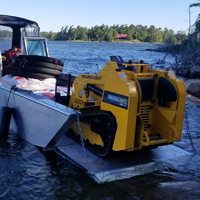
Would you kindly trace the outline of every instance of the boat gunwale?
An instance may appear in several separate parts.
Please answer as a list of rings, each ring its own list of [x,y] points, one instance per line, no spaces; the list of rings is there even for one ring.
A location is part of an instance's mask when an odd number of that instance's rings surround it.
[[[12,90],[12,86],[9,85],[5,83],[0,83],[0,88],[1,88],[11,93],[27,99],[31,101],[39,104],[46,107],[61,113],[65,115],[72,115],[76,114],[77,116],[77,112],[74,110],[68,107],[58,103],[54,101],[47,98],[48,97],[38,95],[29,90],[25,90],[20,88],[18,88],[14,91]],[[46,102],[39,101],[42,100]],[[10,89],[7,87],[10,86]],[[66,111],[62,110],[65,109],[66,109]],[[26,94],[21,94],[24,93]],[[31,98],[30,96],[31,94]],[[51,102],[51,106],[50,104]],[[59,109],[58,107],[59,105]],[[53,103],[55,104],[52,104]]]

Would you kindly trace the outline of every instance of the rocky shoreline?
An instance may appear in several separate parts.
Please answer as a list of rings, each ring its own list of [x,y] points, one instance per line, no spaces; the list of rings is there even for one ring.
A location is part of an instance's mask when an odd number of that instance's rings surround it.
[[[175,74],[181,75],[184,79],[185,77],[185,85],[187,93],[199,98],[200,98],[200,66],[191,66],[193,67],[185,66],[180,66],[177,68],[172,67],[172,69],[177,73]]]
[[[199,98],[200,98],[200,79],[190,79],[186,81],[185,84],[186,89],[187,93]]]

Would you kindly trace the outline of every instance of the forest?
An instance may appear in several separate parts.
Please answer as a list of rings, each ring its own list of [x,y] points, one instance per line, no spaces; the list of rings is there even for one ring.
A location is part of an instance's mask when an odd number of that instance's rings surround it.
[[[72,26],[68,26],[62,27],[60,31],[56,33],[51,31],[47,32],[40,32],[41,36],[46,38],[49,40],[73,41],[98,41],[115,42],[113,41],[122,42],[126,41],[135,42],[159,43],[174,44],[179,44],[187,38],[187,34],[180,31],[176,33],[171,29],[165,28],[163,30],[152,25],[150,27],[139,25],[117,25],[109,26],[102,24],[101,26],[97,26],[89,28],[78,26],[76,27]],[[11,32],[7,30],[0,30],[0,38],[7,38],[11,37]],[[127,39],[116,39],[116,34],[127,34]]]
[[[140,25],[136,25],[136,26],[132,24],[130,26],[126,25],[117,25],[109,26],[102,24],[101,26],[97,26],[89,28],[79,26],[75,27],[72,25],[73,26],[68,26],[62,27],[60,31],[57,33],[53,33],[52,31],[48,32],[41,32],[41,36],[45,37],[50,40],[56,40],[69,41],[71,40],[76,41],[74,40],[83,41],[104,41],[111,42],[116,41],[120,42],[120,41],[124,42],[125,41],[138,42],[157,43],[178,44],[180,43],[187,38],[187,34],[184,32],[178,31],[180,32],[175,33],[172,29],[164,28],[164,30],[161,29],[163,28],[156,28],[156,27],[152,25],[149,27]],[[116,39],[116,34],[127,34],[127,38],[122,40],[123,39]]]

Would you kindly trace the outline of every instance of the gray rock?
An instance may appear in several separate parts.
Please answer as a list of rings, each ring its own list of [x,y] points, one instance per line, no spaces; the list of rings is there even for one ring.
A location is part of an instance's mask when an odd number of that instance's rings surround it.
[[[180,71],[182,76],[186,78],[189,78],[190,76],[190,67],[188,66],[181,66],[179,70]]]
[[[194,66],[190,68],[190,78],[196,79],[194,78],[200,78],[200,66]]]
[[[187,93],[191,94],[197,97],[200,97],[200,80],[198,79],[192,79],[188,80],[185,84],[185,88],[186,86]]]

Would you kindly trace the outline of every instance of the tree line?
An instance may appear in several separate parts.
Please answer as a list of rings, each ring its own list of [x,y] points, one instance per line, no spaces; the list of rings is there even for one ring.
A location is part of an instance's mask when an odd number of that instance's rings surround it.
[[[133,41],[131,42],[137,41],[151,43],[155,43],[176,44],[180,44],[187,39],[187,35],[182,30],[176,33],[171,29],[166,28],[162,29],[163,28],[157,28],[152,25],[150,27],[139,25],[136,26],[131,24],[130,26],[126,25],[118,25],[108,26],[103,24],[100,26],[96,26],[89,28],[79,26],[75,27],[73,26],[68,26],[62,27],[60,31],[56,33],[51,31],[47,32],[40,32],[41,36],[46,38],[49,40],[54,40],[69,41],[73,40],[77,41],[105,41],[109,42],[118,41]],[[11,37],[11,32],[7,30],[0,30],[0,38],[6,38]],[[116,34],[127,34],[127,38],[122,40],[123,39],[116,39]]]
[[[134,42],[136,40],[141,42],[154,43],[180,44],[181,43],[187,38],[187,34],[184,33],[186,32],[180,31],[176,33],[171,29],[165,28],[164,29],[160,28],[156,28],[156,27],[152,25],[149,27],[140,25],[134,26],[136,25],[117,25],[109,26],[102,24],[101,26],[97,26],[90,28],[83,27],[79,26],[75,27],[72,25],[73,26],[68,26],[62,27],[60,31],[56,33],[52,32],[53,31],[47,32],[41,32],[41,36],[46,38],[50,40],[58,40],[67,41],[71,40],[92,41],[105,41],[110,42],[117,41],[121,41],[121,39],[116,39],[116,35],[119,34],[127,34],[127,38],[123,40],[129,41],[133,41]]]
[[[8,38],[12,37],[12,33],[10,31],[6,30],[0,30],[0,38]]]

